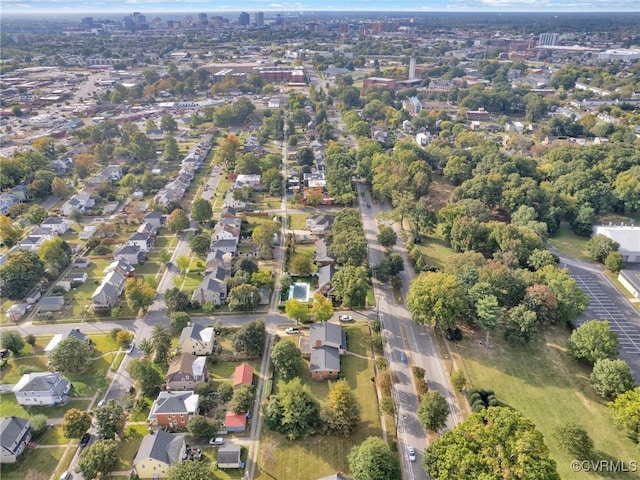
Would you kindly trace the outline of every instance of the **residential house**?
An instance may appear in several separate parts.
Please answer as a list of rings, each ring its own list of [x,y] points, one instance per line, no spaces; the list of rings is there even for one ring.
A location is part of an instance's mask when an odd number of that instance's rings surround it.
[[[139,228],[137,230],[138,233],[144,233],[150,235],[150,236],[155,238],[157,235],[158,227],[157,227],[150,223],[144,223],[141,224]]]
[[[29,231],[28,236],[34,238],[38,238],[42,237],[43,240],[49,240],[54,238],[57,234],[52,229],[45,227],[38,226]]]
[[[61,209],[61,213],[65,216],[70,216],[73,211],[76,210],[81,212],[85,212],[95,206],[95,201],[87,192],[81,191],[76,194],[72,196],[69,200],[62,205]]]
[[[217,461],[217,467],[223,469],[230,469],[241,468],[243,465],[241,461],[241,447],[238,445],[224,445],[219,448],[216,461]]]
[[[247,425],[247,417],[246,413],[235,413],[228,410],[225,415],[224,425],[227,432],[228,433],[245,432]]]
[[[126,244],[119,247],[114,251],[113,256],[115,260],[125,259],[132,265],[137,265],[145,262],[145,258],[144,251],[142,251],[138,245],[130,245]]]
[[[66,220],[62,217],[58,216],[53,216],[47,218],[41,222],[40,227],[47,228],[59,235],[62,235],[69,231],[70,227]]]
[[[194,416],[198,414],[199,404],[199,396],[192,391],[175,392],[161,391],[158,397],[153,403],[148,418],[151,421],[159,427],[180,428],[186,428],[190,419]]]
[[[61,311],[64,306],[64,296],[46,296],[42,297],[39,303],[40,311],[43,312],[54,312]]]
[[[56,282],[56,286],[62,287],[65,291],[69,291],[76,286],[85,283],[88,278],[87,272],[70,272],[60,281]]]
[[[12,390],[16,397],[18,404],[25,406],[53,406],[66,403],[68,400],[68,394],[71,388],[71,384],[68,379],[64,378],[60,372],[33,372],[22,376]]]
[[[224,206],[221,213],[221,218],[235,218],[237,213],[236,209],[231,206]]]
[[[18,248],[22,250],[37,251],[43,243],[47,240],[52,239],[45,236],[28,236],[20,240],[17,244]]]
[[[192,323],[182,330],[179,341],[179,348],[181,352],[186,352],[191,353],[194,355],[209,355],[213,350],[215,341],[214,336],[214,331],[213,327],[205,327],[198,323]]]
[[[229,189],[226,193],[224,198],[223,205],[234,208],[235,210],[240,211],[246,209],[247,203],[246,201],[234,197],[234,193],[233,189]]]
[[[216,226],[221,225],[226,225],[239,229],[241,229],[241,225],[242,221],[240,218],[236,217],[221,217],[218,221],[216,225]]]
[[[331,231],[332,226],[334,219],[334,217],[327,215],[315,215],[317,216],[312,216],[306,219],[306,229],[314,233],[327,233]]]
[[[215,240],[211,242],[210,248],[213,252],[215,250],[219,250],[225,253],[229,253],[235,256],[238,250],[237,245],[238,244],[237,240],[232,240],[223,239],[221,240]]]
[[[233,380],[233,387],[237,388],[243,385],[247,385],[251,386],[253,383],[253,376],[254,370],[252,366],[243,362],[242,364],[236,367],[235,370]]]
[[[174,464],[178,463],[184,458],[186,451],[185,437],[181,435],[174,435],[163,430],[159,430],[153,433],[144,436],[141,443],[133,463],[133,468],[135,473],[139,479],[153,479],[168,478],[169,468]]]
[[[244,186],[248,186],[254,189],[261,187],[261,174],[238,174],[234,183],[234,188],[240,188]]]
[[[39,287],[37,286],[36,286],[26,295],[25,300],[27,304],[35,304],[42,296],[42,294]]]
[[[18,459],[31,439],[31,424],[30,420],[25,419],[18,417],[13,416],[9,417],[4,417],[0,418],[0,464],[7,464],[16,463]]]
[[[328,265],[335,264],[335,259],[329,256],[327,251],[328,247],[325,239],[320,239],[315,242],[315,263],[320,267]]]
[[[226,224],[217,223],[212,233],[212,240],[234,240],[238,242],[240,235],[240,229],[234,226]]]
[[[262,154],[263,148],[259,141],[259,140],[252,132],[247,138],[245,142],[243,152],[245,153],[252,152],[258,155]]]
[[[333,291],[332,279],[334,274],[336,270],[334,264],[328,264],[320,267],[319,266],[317,275],[318,279],[318,289],[316,290],[326,296],[331,295]]]
[[[0,214],[6,215],[10,207],[20,202],[19,198],[14,194],[9,193],[0,194]]]
[[[224,280],[230,276],[230,271],[222,266],[217,266],[212,269],[212,271],[206,274],[201,283],[194,291],[192,295],[192,300],[198,302],[202,305],[209,303],[216,305],[222,305],[226,301],[227,295],[227,284]]]
[[[426,132],[421,132],[416,134],[415,139],[416,143],[420,146],[424,147],[429,145],[431,143],[432,137],[430,133]]]
[[[8,308],[6,314],[7,318],[12,321],[16,322],[24,316],[28,310],[30,306],[26,303],[17,303]]]
[[[478,110],[474,111],[470,110],[466,112],[466,116],[468,120],[477,121],[489,121],[491,118],[490,114],[483,108],[479,108]]]
[[[142,221],[152,225],[158,229],[164,226],[166,217],[160,212],[156,211],[151,211],[142,217]]]
[[[104,278],[100,285],[97,287],[92,296],[92,307],[94,310],[99,309],[109,309],[116,305],[119,296],[123,291],[126,278],[119,270],[111,270]]]
[[[422,110],[422,106],[420,100],[415,96],[408,99],[402,102],[403,108],[412,116],[418,115]]]
[[[206,261],[205,273],[209,273],[213,272],[216,268],[221,267],[225,269],[230,272],[231,270],[231,262],[233,255],[229,253],[226,253],[220,250],[215,250],[210,252],[207,256]]]
[[[182,390],[193,390],[198,383],[204,382],[208,382],[208,374],[206,366],[206,356],[199,357],[192,354],[183,352],[176,356],[171,362],[165,375],[166,389],[171,391]]]
[[[124,277],[130,277],[134,275],[135,271],[135,267],[125,258],[121,258],[110,263],[103,271],[103,273],[107,274],[113,271],[117,271]]]
[[[97,226],[93,225],[86,225],[88,226],[84,226],[83,231],[80,232],[78,236],[80,240],[87,240],[93,236],[97,233]]]
[[[346,336],[340,325],[326,322],[312,324],[310,328],[309,344],[310,348],[310,369],[312,378],[317,380],[332,379],[338,378],[340,371],[340,356],[346,352]]]
[[[126,245],[138,247],[140,251],[146,253],[150,251],[153,247],[155,242],[155,237],[147,233],[136,232],[131,234],[127,240]]]
[[[88,268],[92,260],[88,257],[77,257],[74,262],[72,266],[72,268],[77,269],[81,269]]]
[[[91,345],[92,343],[91,339],[87,335],[83,333],[77,328],[70,330],[63,334],[56,334],[50,341],[45,348],[44,351],[48,354],[56,348],[60,342],[68,338],[73,337],[87,344]]]

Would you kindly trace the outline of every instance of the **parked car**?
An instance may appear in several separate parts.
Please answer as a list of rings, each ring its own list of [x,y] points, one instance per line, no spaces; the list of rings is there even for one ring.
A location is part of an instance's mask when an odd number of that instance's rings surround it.
[[[408,450],[408,456],[410,461],[412,462],[416,461],[416,456],[415,449],[411,446],[409,446],[407,450]]]
[[[87,432],[81,437],[79,445],[81,449],[82,448],[86,447],[89,443],[91,439],[91,434]]]
[[[59,479],[60,480],[71,480],[72,478],[72,474],[68,471],[66,471],[62,473]]]
[[[104,399],[100,401],[99,401],[97,405],[98,408],[102,407],[106,404],[106,400]]]
[[[134,344],[132,343],[126,347],[125,351],[127,354],[131,354],[134,348]]]
[[[300,334],[300,329],[298,328],[293,327],[289,327],[285,329],[285,333],[290,334]]]
[[[354,318],[350,315],[339,315],[339,321],[345,323],[349,323],[354,322]]]
[[[223,438],[221,437],[217,437],[215,438],[211,438],[209,441],[209,445],[223,445],[225,442]]]

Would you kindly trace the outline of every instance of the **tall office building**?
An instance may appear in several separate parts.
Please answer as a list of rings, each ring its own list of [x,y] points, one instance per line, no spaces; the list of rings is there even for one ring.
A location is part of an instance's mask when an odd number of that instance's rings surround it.
[[[208,18],[207,13],[199,13],[198,16],[198,22],[201,27],[206,27],[208,24]]]
[[[255,25],[257,28],[261,28],[264,27],[264,13],[262,12],[256,12],[254,16],[255,20]]]
[[[554,46],[558,44],[559,40],[559,34],[555,33],[542,33],[544,34],[540,34],[539,39],[538,45],[541,46]]]
[[[245,12],[241,12],[239,16],[238,23],[241,26],[249,26],[250,22],[250,17],[249,13]]]

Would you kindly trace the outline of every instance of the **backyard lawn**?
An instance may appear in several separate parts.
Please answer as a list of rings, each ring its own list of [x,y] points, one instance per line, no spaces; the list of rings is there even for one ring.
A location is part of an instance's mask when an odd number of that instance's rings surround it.
[[[113,470],[118,471],[130,470],[132,467],[133,461],[142,441],[143,437],[149,433],[148,428],[144,425],[126,425],[122,441],[119,445],[117,452],[118,460]]]
[[[2,464],[0,468],[0,477],[3,480],[24,480],[30,478],[49,478],[56,468],[65,451],[65,447],[40,448],[32,449],[27,448],[17,463],[13,464]]]
[[[516,348],[509,347],[497,338],[493,340],[494,348],[487,351],[478,344],[484,337],[483,333],[468,337],[455,348],[463,362],[473,387],[494,390],[497,398],[502,404],[517,409],[534,422],[543,435],[552,457],[556,461],[561,478],[578,478],[569,466],[574,457],[561,451],[552,434],[555,428],[566,422],[574,422],[585,428],[594,442],[594,449],[598,459],[609,459],[627,462],[637,459],[638,447],[621,432],[614,428],[605,402],[596,395],[589,381],[590,369],[570,359],[565,352],[565,344],[568,334],[565,329],[557,327],[547,332],[544,337],[527,346]],[[606,478],[632,478],[627,474],[608,474]],[[581,475],[590,478],[604,478],[593,473]]]

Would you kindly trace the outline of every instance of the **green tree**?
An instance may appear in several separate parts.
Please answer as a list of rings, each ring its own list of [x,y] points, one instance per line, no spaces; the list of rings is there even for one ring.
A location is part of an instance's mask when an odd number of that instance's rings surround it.
[[[418,418],[423,428],[437,432],[445,426],[449,413],[449,408],[445,398],[438,392],[431,391],[423,395],[417,412]]]
[[[332,279],[336,301],[340,302],[341,306],[346,307],[361,307],[365,306],[367,292],[370,287],[368,273],[366,268],[362,266],[347,265],[335,273]]]
[[[239,141],[237,137],[233,134],[229,134],[221,143],[217,150],[216,155],[217,163],[227,164],[228,168],[233,169],[235,168],[236,157],[239,146]]]
[[[295,378],[288,382],[278,381],[278,394],[271,397],[265,411],[265,426],[284,435],[290,440],[307,437],[316,434],[319,430],[321,425],[320,416],[320,405],[308,386],[302,383],[299,378]]]
[[[624,360],[604,358],[596,361],[593,368],[590,378],[591,384],[598,395],[608,399],[612,399],[625,392],[633,389],[636,385],[629,366]]]
[[[174,312],[170,314],[170,326],[172,330],[176,333],[180,332],[187,326],[188,326],[191,320],[190,316],[185,312],[179,311],[181,312]]]
[[[161,365],[166,365],[168,362],[169,352],[171,348],[171,337],[168,331],[160,324],[156,324],[153,328],[151,337],[154,350],[154,363]]]
[[[457,391],[462,392],[467,383],[465,374],[463,370],[459,369],[454,372],[451,376],[451,381],[452,385]]]
[[[304,323],[310,320],[310,313],[308,304],[300,301],[294,298],[291,298],[285,302],[285,313],[287,317],[293,319],[298,323]]]
[[[213,469],[212,465],[207,462],[189,461],[174,463],[169,469],[168,476],[168,480],[209,480],[217,477]]]
[[[394,454],[380,437],[369,437],[358,445],[353,447],[347,457],[353,480],[400,480],[402,477],[399,463],[396,454]]]
[[[35,251],[21,250],[17,253],[9,254],[5,263],[0,268],[0,279],[3,284],[3,295],[12,300],[19,300],[25,297],[28,293],[44,275],[44,264]]]
[[[292,342],[287,340],[279,340],[274,346],[271,353],[271,359],[274,368],[277,373],[278,377],[284,381],[288,381],[298,376],[302,371],[304,364],[299,348]]]
[[[258,357],[262,356],[266,335],[266,331],[264,322],[260,320],[256,320],[244,324],[235,334],[232,345],[235,352],[238,353],[244,353],[250,357]]]
[[[31,223],[35,224],[39,224],[47,218],[48,214],[47,210],[41,206],[36,204],[36,205],[31,206],[29,210],[28,219]]]
[[[189,268],[191,261],[189,257],[185,255],[179,255],[176,260],[176,264],[181,272],[186,273]]]
[[[166,225],[170,232],[174,234],[181,232],[189,228],[189,220],[187,216],[183,210],[179,209],[176,209],[172,212],[171,212],[167,218]]]
[[[637,443],[640,441],[640,387],[636,387],[635,389],[627,391],[618,395],[614,401],[608,403],[609,410],[614,420],[614,425],[619,429],[624,431],[627,436]]]
[[[20,355],[25,343],[23,338],[18,331],[12,330],[4,330],[0,332],[0,347],[8,350],[16,356]]]
[[[498,324],[498,319],[501,313],[498,303],[498,301],[495,295],[489,294],[476,299],[476,315],[478,323],[485,331],[486,335],[485,344],[485,348],[488,348],[489,344],[489,336],[490,332],[496,329]]]
[[[118,459],[117,453],[118,445],[115,440],[111,439],[100,440],[93,443],[81,453],[80,457],[77,463],[77,470],[87,479],[93,479],[97,477],[101,474],[106,476],[116,464]]]
[[[259,304],[261,298],[259,289],[250,284],[241,284],[231,290],[227,297],[229,310],[232,311],[255,311]]]
[[[174,287],[169,289],[165,291],[165,303],[169,312],[181,311],[185,311],[189,306],[190,301],[188,295],[184,292],[179,289]]]
[[[327,433],[347,437],[352,434],[360,422],[361,409],[357,399],[346,380],[337,380],[339,381],[329,383],[329,392],[326,400],[322,406],[321,412],[321,416],[324,428]]]
[[[625,212],[630,213],[637,211],[640,207],[640,165],[634,165],[627,170],[619,173],[614,182],[614,193],[619,200],[623,202]]]
[[[0,240],[3,244],[9,248],[13,247],[22,238],[23,234],[23,230],[18,224],[14,224],[12,220],[8,216],[0,215]]]
[[[126,300],[129,307],[134,313],[141,309],[145,310],[155,302],[156,290],[142,277],[138,277],[136,278],[130,278],[126,280],[124,291]]]
[[[466,292],[456,276],[441,272],[425,272],[416,277],[410,286],[407,298],[407,306],[414,320],[418,323],[430,325],[438,330],[443,331],[461,321],[465,319],[468,311],[468,305]]]
[[[205,233],[201,233],[192,237],[189,243],[192,252],[200,257],[206,257],[209,251],[210,247],[211,240],[209,235]]]
[[[128,345],[133,341],[134,337],[134,333],[128,330],[120,330],[116,335],[115,341],[122,347],[126,347]]]
[[[609,253],[604,261],[605,267],[607,270],[613,273],[618,273],[625,268],[625,263],[623,259],[622,253],[618,251],[614,251]]]
[[[533,423],[519,412],[509,408],[491,407],[478,413],[474,413],[463,422],[434,442],[424,452],[423,465],[425,472],[435,480],[453,479],[466,480],[474,480],[482,478],[543,478],[549,480],[559,480],[555,461],[549,458],[549,452],[542,435],[535,427]]]
[[[121,436],[126,422],[127,416],[121,406],[116,403],[114,399],[109,399],[105,405],[96,409],[94,413],[98,434],[101,438],[108,439],[113,439],[117,436]]]
[[[204,416],[200,415],[194,415],[189,421],[188,425],[188,429],[192,436],[200,439],[209,438],[213,436],[220,430],[220,426],[218,422],[211,420]]]
[[[387,249],[392,248],[396,244],[397,240],[397,235],[393,228],[389,226],[385,226],[380,229],[377,237],[378,241],[382,247]]]
[[[162,130],[168,132],[172,133],[178,131],[178,126],[176,121],[173,116],[174,115],[169,114],[165,114],[161,117],[161,121],[160,125]]]
[[[607,257],[611,252],[618,251],[620,244],[601,234],[597,234],[590,239],[587,243],[586,248],[590,258],[603,263]]]
[[[538,271],[542,283],[546,284],[553,292],[556,298],[557,304],[557,321],[565,324],[569,324],[581,316],[589,305],[589,298],[584,292],[576,283],[575,279],[569,276],[568,272],[549,265]]]
[[[591,320],[584,323],[572,332],[571,336],[567,341],[568,354],[579,360],[583,360],[593,365],[599,360],[607,358],[612,359],[618,356],[618,334],[611,330],[609,322],[605,320]]]
[[[193,202],[191,212],[191,217],[195,220],[202,224],[207,222],[212,219],[213,211],[211,202],[203,198],[199,198]]]
[[[164,381],[164,377],[159,367],[147,358],[143,359],[133,359],[126,368],[132,379],[138,382],[141,390],[145,395],[150,396],[155,392]]]
[[[315,292],[313,296],[313,301],[311,306],[310,313],[311,317],[316,321],[321,322],[325,322],[332,318],[334,312],[333,305],[332,301],[328,298],[323,295],[319,292]]]
[[[301,254],[294,254],[289,262],[289,272],[295,275],[304,276],[302,277],[308,276],[312,273],[313,269],[313,260],[308,256]]]
[[[45,433],[48,429],[50,424],[48,417],[42,414],[37,414],[31,417],[31,429],[34,438],[38,438]]]
[[[250,411],[254,398],[252,385],[242,385],[234,390],[234,393],[232,398],[229,402],[227,406],[228,410],[235,413],[244,413]]]
[[[65,240],[59,237],[58,237],[44,241],[38,250],[38,254],[48,268],[55,267],[61,268],[66,266],[69,264],[71,256],[71,249]]]
[[[49,361],[52,367],[61,372],[77,374],[83,372],[87,367],[92,354],[93,347],[85,342],[75,337],[71,336],[61,341],[49,354]]]
[[[178,159],[180,155],[179,147],[177,142],[175,138],[171,136],[167,136],[164,140],[164,147],[163,158],[167,161],[174,161]]]
[[[233,395],[233,387],[228,383],[221,383],[218,387],[217,393],[219,398],[222,403],[226,403],[230,401],[232,399]]]
[[[592,458],[594,445],[592,440],[585,429],[579,425],[575,423],[568,422],[556,428],[553,435],[562,450],[574,456],[579,460],[583,460]]]
[[[63,421],[63,433],[66,438],[79,438],[83,436],[91,426],[92,420],[91,416],[87,412],[74,408],[72,408],[64,414]]]
[[[329,255],[340,265],[359,266],[366,262],[368,252],[366,239],[359,230],[344,230],[337,233],[334,232],[332,242],[328,249]]]
[[[258,226],[252,231],[252,239],[256,244],[258,257],[264,259],[269,259],[273,258],[272,246],[274,242],[274,235],[280,230],[280,224],[273,221],[269,221]]]

